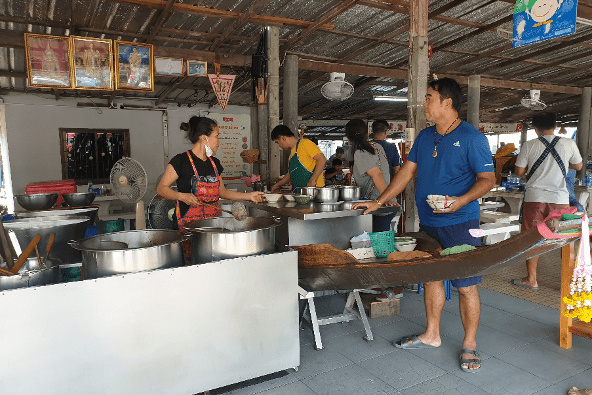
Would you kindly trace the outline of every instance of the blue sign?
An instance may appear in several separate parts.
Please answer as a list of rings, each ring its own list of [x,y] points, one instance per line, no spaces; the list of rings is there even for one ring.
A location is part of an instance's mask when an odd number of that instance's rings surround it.
[[[551,39],[575,33],[576,27],[577,0],[517,0],[514,9],[514,18],[512,48]]]

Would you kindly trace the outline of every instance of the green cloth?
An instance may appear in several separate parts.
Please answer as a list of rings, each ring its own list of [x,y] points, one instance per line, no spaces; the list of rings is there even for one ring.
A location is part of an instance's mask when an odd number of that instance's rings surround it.
[[[440,254],[441,256],[446,255],[456,254],[476,249],[476,247],[471,245],[465,244],[456,246],[444,249]]]

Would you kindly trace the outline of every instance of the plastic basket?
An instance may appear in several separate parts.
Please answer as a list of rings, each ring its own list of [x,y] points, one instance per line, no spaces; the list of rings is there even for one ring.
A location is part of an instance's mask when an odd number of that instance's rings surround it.
[[[372,248],[376,257],[385,257],[389,254],[395,251],[395,231],[386,231],[384,232],[377,232],[369,233]]]

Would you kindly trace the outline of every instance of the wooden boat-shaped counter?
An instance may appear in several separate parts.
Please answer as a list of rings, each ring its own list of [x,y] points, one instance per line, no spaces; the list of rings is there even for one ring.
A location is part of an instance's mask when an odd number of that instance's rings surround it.
[[[363,289],[376,287],[383,288],[388,286],[413,284],[489,274],[566,245],[580,237],[547,239],[541,235],[536,227],[493,245],[479,247],[474,250],[452,255],[440,256],[441,247],[438,242],[423,232],[406,234],[416,238],[418,243],[416,250],[428,252],[433,256],[428,258],[400,261],[389,261],[385,258],[377,258],[357,260],[350,254],[330,246],[315,250],[315,246],[292,247],[299,250],[299,285],[308,290],[336,290]],[[575,221],[548,220],[546,225],[555,233],[581,226]]]

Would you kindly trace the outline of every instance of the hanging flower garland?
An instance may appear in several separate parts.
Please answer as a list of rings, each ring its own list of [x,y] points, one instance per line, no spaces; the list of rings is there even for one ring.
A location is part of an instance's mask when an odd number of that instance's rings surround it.
[[[592,319],[592,269],[589,238],[589,221],[585,212],[582,217],[582,235],[572,279],[570,286],[570,295],[563,298],[566,308],[563,315],[569,318],[577,318],[581,321],[589,323]]]

